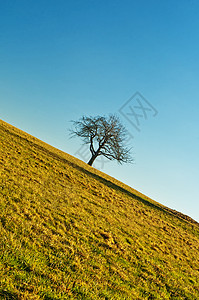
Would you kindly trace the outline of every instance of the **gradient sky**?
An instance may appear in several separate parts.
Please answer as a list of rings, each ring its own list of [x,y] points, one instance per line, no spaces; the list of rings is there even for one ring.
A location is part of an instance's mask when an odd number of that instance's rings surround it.
[[[67,130],[71,125],[69,121],[78,119],[83,115],[106,115],[110,113],[117,113],[133,138],[132,143],[135,163],[131,165],[119,165],[115,162],[98,161],[95,166],[163,204],[186,214],[199,221],[199,195],[198,191],[199,167],[199,117],[199,2],[195,0],[142,0],[136,1],[98,0],[58,0],[0,0],[0,105],[1,119],[82,160],[84,156],[77,153],[81,146],[81,140],[69,138]],[[142,103],[151,105],[158,113],[154,116],[153,111],[147,111],[147,118],[140,118],[140,132],[118,111],[126,104],[125,109],[136,106],[137,97],[131,98],[137,91],[148,101]],[[129,105],[125,103],[130,99]]]

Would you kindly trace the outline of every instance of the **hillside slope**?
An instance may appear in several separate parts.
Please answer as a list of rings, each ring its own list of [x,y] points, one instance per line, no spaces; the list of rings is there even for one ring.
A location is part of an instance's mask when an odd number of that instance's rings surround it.
[[[135,190],[73,157],[23,132],[0,120],[0,259],[0,299],[135,299],[199,299],[199,224],[187,216],[172,210],[156,202]]]

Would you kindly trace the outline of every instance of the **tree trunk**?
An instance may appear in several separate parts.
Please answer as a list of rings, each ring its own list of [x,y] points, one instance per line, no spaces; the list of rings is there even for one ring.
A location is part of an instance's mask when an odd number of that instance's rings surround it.
[[[93,163],[97,156],[98,155],[93,155],[87,164],[91,166],[92,166]]]

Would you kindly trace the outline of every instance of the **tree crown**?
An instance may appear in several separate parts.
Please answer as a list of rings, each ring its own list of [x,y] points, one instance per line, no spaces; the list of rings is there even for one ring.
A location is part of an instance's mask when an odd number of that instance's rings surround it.
[[[116,160],[120,163],[125,162],[125,163],[133,161],[130,154],[131,149],[126,145],[127,131],[121,123],[119,119],[116,115],[109,115],[108,117],[100,116],[91,117],[83,116],[77,121],[72,121],[75,128],[71,130],[71,136],[80,136],[83,140],[84,144],[90,144],[90,149],[93,159],[100,155],[102,155],[110,160]]]

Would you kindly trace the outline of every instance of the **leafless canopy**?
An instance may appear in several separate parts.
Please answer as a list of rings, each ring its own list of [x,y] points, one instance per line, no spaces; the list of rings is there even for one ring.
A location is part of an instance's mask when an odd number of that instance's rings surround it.
[[[107,117],[101,116],[91,117],[83,116],[77,121],[72,121],[74,127],[71,131],[72,136],[77,136],[82,138],[84,143],[89,145],[91,153],[91,158],[87,164],[92,165],[94,161],[98,156],[102,155],[110,160],[116,160],[120,163],[131,163],[133,160],[130,154],[131,149],[126,146],[125,143],[127,135],[127,132],[125,128],[121,123],[118,117],[114,115],[110,115]]]

